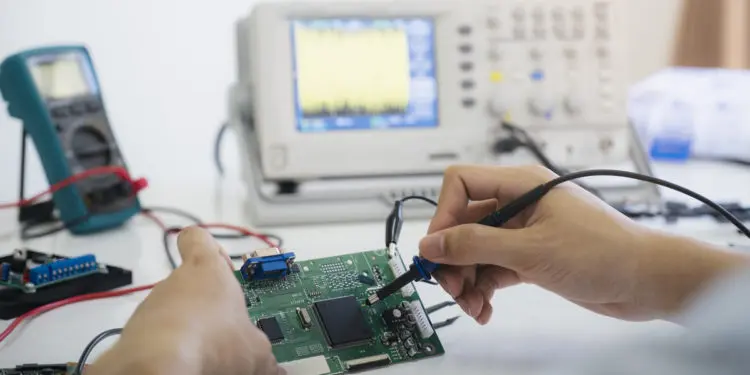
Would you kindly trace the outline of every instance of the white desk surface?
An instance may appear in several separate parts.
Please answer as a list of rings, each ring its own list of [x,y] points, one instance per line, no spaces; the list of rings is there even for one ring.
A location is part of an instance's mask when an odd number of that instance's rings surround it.
[[[534,286],[521,286],[498,292],[493,301],[495,311],[492,322],[482,327],[467,318],[461,318],[451,326],[437,330],[448,353],[440,358],[387,368],[373,373],[410,374],[416,371],[435,374],[454,374],[462,372],[475,374],[526,373],[536,364],[581,350],[588,345],[598,346],[646,334],[679,332],[679,328],[664,322],[628,323],[596,315]],[[24,363],[57,363],[77,360],[84,346],[98,333],[109,328],[121,327],[147,292],[134,295],[75,304],[52,311],[21,325],[0,347],[0,367],[10,367]],[[134,270],[134,286],[155,282],[168,275],[169,268],[162,249],[160,230],[144,217],[138,217],[121,229],[91,236],[76,237],[66,233],[27,242],[25,246],[43,251],[69,255],[93,252],[103,262]],[[154,205],[178,207],[195,213],[205,220],[243,224],[241,187],[237,182],[206,178],[189,186],[169,186],[169,182],[151,178],[151,186],[142,196],[143,206]],[[382,222],[356,224],[274,228],[262,228],[284,238],[285,248],[295,251],[300,259],[327,256],[382,247],[384,226]],[[750,168],[703,162],[692,162],[686,165],[655,165],[656,175],[684,185],[719,201],[738,200],[750,205]],[[649,224],[709,241],[747,243],[732,227],[707,220],[683,220],[675,225],[663,225],[660,220],[652,220]],[[0,213],[0,253],[6,253],[23,244],[18,237],[14,210]],[[405,257],[413,255],[419,240],[426,230],[427,221],[405,223],[401,239],[401,249]],[[437,287],[418,285],[426,306],[446,300],[448,296]],[[240,252],[257,245],[251,240],[225,241],[228,252]],[[433,322],[461,313],[457,306],[434,313]],[[1,188],[3,201],[15,196],[15,183]],[[689,202],[686,198],[665,191],[666,198]],[[161,215],[168,224],[183,224],[177,218]],[[93,358],[110,344],[109,339],[94,351]],[[1,329],[10,322],[0,322]]]

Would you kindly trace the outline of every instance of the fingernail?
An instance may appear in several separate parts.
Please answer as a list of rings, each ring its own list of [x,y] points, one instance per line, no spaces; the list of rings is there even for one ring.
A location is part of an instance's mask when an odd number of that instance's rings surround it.
[[[443,236],[440,234],[432,234],[423,238],[420,242],[419,248],[420,248],[421,255],[427,258],[439,258],[444,255]]]
[[[464,299],[460,298],[459,298],[455,300],[456,302],[466,314],[472,317],[473,317],[470,306],[466,302]]]

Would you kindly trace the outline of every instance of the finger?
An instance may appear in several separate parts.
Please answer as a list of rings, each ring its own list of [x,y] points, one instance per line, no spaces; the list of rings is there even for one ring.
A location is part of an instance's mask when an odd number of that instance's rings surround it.
[[[466,283],[463,291],[460,297],[456,301],[465,313],[473,318],[477,318],[482,311],[484,304],[484,297],[473,285]]]
[[[479,324],[484,325],[488,323],[494,310],[492,304],[491,306],[490,298],[485,298],[484,301],[482,310],[475,319]]]
[[[202,228],[196,226],[192,226],[182,230],[179,234],[177,241],[179,252],[183,262],[200,262],[207,261],[219,258],[223,251],[220,245],[208,231]]]
[[[483,294],[486,299],[490,300],[494,295],[495,291],[519,284],[520,280],[518,276],[515,272],[505,268],[494,266],[483,266],[478,268],[477,275],[477,279],[475,284],[477,289]]]
[[[533,234],[533,228],[511,229],[497,228],[474,224],[464,224],[428,235],[421,240],[419,245],[420,255],[433,262],[451,265],[465,265],[488,264],[509,268],[515,270],[524,266],[535,259],[535,249],[541,248],[535,244],[541,240]]]
[[[457,216],[451,216],[447,217],[447,220],[435,219],[431,220],[428,230],[428,234],[434,232],[461,224],[477,222],[498,208],[498,202],[495,198],[481,201],[471,202],[466,206],[464,211],[460,213],[456,213]]]
[[[448,267],[450,266],[442,268],[437,272],[434,275],[438,282],[443,288],[454,300],[460,296],[464,287],[464,277],[461,270],[462,267]]]
[[[436,212],[432,220],[434,227],[442,229],[460,224],[469,200],[478,201],[496,198],[502,204],[523,194],[537,186],[555,177],[554,173],[542,167],[505,167],[483,166],[455,166],[447,169],[444,174],[443,182]]]

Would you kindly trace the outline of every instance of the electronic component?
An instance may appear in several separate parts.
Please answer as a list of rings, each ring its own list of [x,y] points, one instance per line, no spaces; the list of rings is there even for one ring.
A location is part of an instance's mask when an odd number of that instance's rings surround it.
[[[37,255],[24,249],[19,249],[14,252],[12,256],[4,258],[0,266],[0,285],[20,289],[28,293],[32,293],[39,289],[47,286],[96,273],[107,273],[106,267],[99,265],[94,255],[90,254],[69,258],[53,255]]]
[[[95,272],[106,271],[106,268],[100,268],[94,255],[89,254],[73,258],[61,259],[37,266],[33,268],[29,269],[29,281],[36,286],[52,282],[56,282],[86,275]]]
[[[58,255],[44,253],[26,249],[19,249],[8,255],[0,257],[0,293],[0,319],[8,319],[16,317],[39,306],[67,298],[82,294],[107,291],[125,286],[132,283],[132,275],[130,271],[120,268],[98,263],[94,255],[86,255],[70,258]]]
[[[257,323],[258,328],[265,333],[269,340],[269,341],[273,343],[278,342],[284,339],[284,335],[280,326],[276,318],[274,317],[259,319]]]
[[[389,356],[386,354],[382,354],[374,356],[352,360],[345,362],[345,368],[352,372],[357,371],[361,371],[375,368],[384,366],[390,364],[391,361]]]
[[[31,138],[39,155],[48,183],[53,185],[71,178],[74,173],[85,172],[98,168],[117,168],[119,171],[81,179],[53,193],[52,198],[60,219],[72,233],[78,234],[95,232],[119,226],[142,210],[136,193],[145,186],[145,180],[130,182],[123,156],[110,126],[97,76],[88,50],[82,46],[58,46],[24,51],[8,57],[0,64],[0,92],[7,103],[10,116],[20,119],[23,123],[22,172],[25,167],[26,136]],[[30,220],[49,220],[50,217],[29,217],[19,216]],[[21,207],[21,214],[25,213],[26,207]],[[21,193],[23,199],[23,171]],[[50,207],[45,214],[51,216]],[[42,215],[42,210],[35,215]]]
[[[365,320],[362,310],[355,297],[350,296],[316,302],[314,305],[322,326],[329,345],[333,348],[345,347],[363,343],[368,341],[373,337],[373,333]]]
[[[251,280],[276,279],[285,277],[290,273],[295,257],[295,253],[283,253],[279,248],[268,248],[266,249],[256,250],[244,263],[240,269],[241,273],[246,279]]]
[[[429,338],[434,334],[434,330],[430,321],[422,305],[421,301],[415,300],[410,302],[410,316],[413,316],[419,331],[420,335],[424,338]]]
[[[289,275],[285,278],[256,280],[244,278],[240,271],[234,272],[249,300],[261,299],[263,303],[254,303],[246,307],[250,317],[255,323],[274,316],[284,336],[283,340],[274,342],[272,348],[275,358],[291,374],[343,374],[365,369],[369,365],[374,367],[407,362],[443,354],[444,350],[437,333],[423,339],[418,323],[422,319],[412,315],[412,302],[421,300],[417,292],[407,298],[398,293],[372,306],[366,306],[365,302],[373,287],[359,282],[356,276],[363,273],[374,274],[374,269],[380,269],[381,283],[389,283],[396,278],[388,266],[389,255],[381,249],[332,257],[295,262],[302,272]],[[386,317],[386,311],[396,309],[398,313],[391,312],[392,320]],[[388,356],[389,360],[385,362],[383,355]]]
[[[64,364],[27,364],[19,365],[13,368],[0,369],[0,375],[79,375],[75,373],[76,363],[66,363]]]
[[[382,316],[387,326],[392,329],[395,330],[398,325],[403,322],[406,318],[406,313],[398,307],[394,307],[392,308],[388,308],[383,312]]]
[[[309,313],[306,308],[302,307],[296,309],[298,318],[299,318],[300,323],[303,328],[310,328],[312,325],[312,320]]]
[[[391,270],[397,278],[403,275],[407,272],[406,268],[400,256],[395,256],[389,259],[388,264]],[[415,293],[415,289],[412,283],[410,282],[400,288],[401,294],[405,297],[409,297]]]
[[[367,285],[372,286],[376,285],[376,281],[372,278],[368,276],[365,274],[359,274],[357,278],[360,283]]]
[[[237,22],[237,80],[229,90],[230,125],[238,134],[243,175],[248,190],[247,209],[256,225],[338,222],[379,218],[387,213],[389,201],[416,194],[435,198],[440,191],[442,174],[447,166],[458,164],[514,165],[540,162],[525,144],[507,153],[494,146],[511,136],[500,122],[511,122],[521,127],[548,158],[565,170],[579,170],[607,165],[650,174],[649,160],[629,120],[627,109],[628,83],[627,0],[506,0],[500,7],[496,0],[438,1],[401,0],[396,2],[335,0],[326,2],[271,1],[258,4]],[[659,192],[646,184],[608,181],[600,183],[607,200],[658,204]],[[425,206],[410,211],[411,217],[431,217],[433,211]],[[333,61],[324,57],[340,54],[350,57]],[[389,149],[379,160],[368,156]],[[350,158],[358,163],[342,163],[342,158]]]

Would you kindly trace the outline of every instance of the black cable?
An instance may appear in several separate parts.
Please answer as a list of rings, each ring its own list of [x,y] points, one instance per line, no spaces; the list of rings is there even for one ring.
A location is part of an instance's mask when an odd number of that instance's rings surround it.
[[[223,164],[221,158],[221,147],[223,138],[228,128],[228,123],[223,123],[220,127],[218,131],[215,139],[214,148],[214,160],[217,170],[222,177],[224,172]]]
[[[437,311],[447,307],[453,306],[457,304],[455,301],[445,301],[429,307],[425,309],[425,310],[427,314],[431,314]]]
[[[459,316],[455,316],[444,321],[436,323],[433,324],[433,329],[438,329],[443,328],[447,326],[452,325],[458,318],[459,320]]]
[[[400,199],[401,202],[405,202],[411,200],[420,200],[430,204],[437,207],[438,203],[434,200],[423,196],[413,195],[411,196],[407,196]]]
[[[102,341],[108,337],[121,334],[123,328],[115,328],[103,332],[99,334],[93,339],[89,343],[85,348],[78,361],[75,368],[74,375],[82,375],[87,360],[94,348]]]
[[[725,208],[706,197],[689,189],[674,183],[654,177],[633,172],[618,170],[598,169],[596,170],[589,170],[570,173],[556,178],[546,183],[541,185],[525,194],[509,204],[508,206],[516,204],[521,205],[531,201],[535,202],[539,200],[556,186],[566,182],[581,178],[596,176],[611,176],[628,178],[658,185],[677,191],[699,201],[717,212],[724,218],[740,230],[742,234],[750,238],[750,230],[741,221]]]
[[[20,232],[21,239],[24,240],[37,239],[58,233],[84,223],[90,218],[91,214],[87,214],[78,218],[65,222],[58,220],[51,221],[47,220],[40,220],[42,221],[34,220],[28,221],[22,224]],[[36,228],[52,225],[57,224],[48,228],[45,230],[37,232],[32,232]]]
[[[163,249],[172,270],[175,270],[178,266],[176,261],[171,252],[169,244],[169,236],[173,233],[178,232],[183,228],[179,227],[170,227],[163,231],[162,236],[163,234]]]
[[[495,151],[499,153],[513,152],[516,148],[523,147],[529,150],[539,163],[556,174],[561,175],[566,175],[568,171],[558,166],[546,155],[538,144],[525,129],[514,124],[504,121],[500,124],[503,128],[511,133],[511,137],[498,141],[495,146]],[[575,182],[580,186],[594,195],[603,200],[603,195],[596,189],[582,182]]]
[[[195,215],[183,210],[171,207],[157,206],[142,207],[142,211],[149,213],[150,212],[158,212],[170,214],[180,217],[184,218],[196,225],[200,225],[203,224],[202,220]]]

